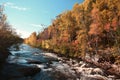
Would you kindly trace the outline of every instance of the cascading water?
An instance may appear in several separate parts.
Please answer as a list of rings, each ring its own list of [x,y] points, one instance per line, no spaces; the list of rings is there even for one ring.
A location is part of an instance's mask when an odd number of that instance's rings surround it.
[[[20,49],[17,52],[15,49],[11,49],[11,56],[10,54],[7,60],[8,63],[3,70],[3,74],[6,76],[8,76],[9,77],[5,79],[7,80],[9,79],[14,80],[114,80],[115,76],[113,75],[106,75],[103,70],[94,66],[89,64],[82,61],[78,61],[70,59],[66,59],[62,57],[58,57],[58,56],[52,53],[47,53],[43,51],[36,48],[33,48],[25,44],[21,44],[23,45],[20,45]]]

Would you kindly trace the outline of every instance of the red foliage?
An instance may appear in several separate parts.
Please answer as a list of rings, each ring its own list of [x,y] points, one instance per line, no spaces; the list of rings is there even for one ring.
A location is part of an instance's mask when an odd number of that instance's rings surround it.
[[[71,49],[72,47],[73,51],[78,51],[79,49],[79,41],[77,40],[73,41],[69,44],[71,44]]]
[[[100,34],[100,30],[99,25],[101,24],[97,23],[99,24],[96,23],[94,23],[90,25],[90,31],[88,32],[90,36],[91,35],[96,35]]]
[[[115,17],[112,21],[112,25],[114,31],[115,30],[117,29],[118,22]]]
[[[108,33],[111,27],[112,30],[116,30],[117,29],[118,21],[117,22],[116,18],[113,19],[111,24],[109,23],[107,23],[104,27],[104,31],[105,29]]]
[[[105,29],[108,33],[110,29],[110,23],[108,23],[104,26],[104,31]]]
[[[99,18],[98,14],[99,10],[97,8],[93,8],[92,12],[91,10],[91,15],[94,21],[98,20],[99,20]],[[94,20],[94,19],[95,19],[96,20]]]
[[[62,41],[64,42],[68,42],[69,41],[68,37],[64,36],[63,38],[62,36]]]
[[[98,9],[94,7],[92,11],[91,10],[91,15],[93,22],[94,23],[91,23],[90,27],[90,31],[88,33],[91,35],[97,35],[101,32],[99,20],[99,13],[98,15],[99,11]]]
[[[72,45],[75,46],[79,44],[79,41],[77,40],[73,41],[72,40]]]

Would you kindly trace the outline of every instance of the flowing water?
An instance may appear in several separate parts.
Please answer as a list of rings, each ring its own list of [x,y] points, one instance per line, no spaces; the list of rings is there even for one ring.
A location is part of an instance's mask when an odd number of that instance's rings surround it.
[[[86,63],[82,61],[77,61],[72,59],[68,59],[64,57],[59,57],[56,55],[52,53],[45,52],[39,49],[35,48],[33,48],[25,44],[21,44],[23,45],[20,45],[20,49],[19,50],[15,50],[14,48],[9,49],[11,50],[11,56],[10,54],[7,60],[8,64],[7,63],[3,70],[3,75],[7,77],[3,79],[6,80],[120,80],[120,79],[115,79],[115,76],[113,75],[108,75],[101,69],[90,64]]]

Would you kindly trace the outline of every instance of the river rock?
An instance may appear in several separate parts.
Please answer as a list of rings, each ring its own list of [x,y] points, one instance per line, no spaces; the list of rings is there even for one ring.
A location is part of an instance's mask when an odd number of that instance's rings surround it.
[[[105,77],[100,75],[85,75],[83,76],[82,76],[80,80],[107,80],[109,79]]]
[[[30,67],[32,66],[28,67],[30,66],[23,66],[19,68],[18,69],[19,73],[20,72],[25,76],[33,76],[37,73],[39,73],[41,69],[35,66]]]
[[[2,75],[4,79],[2,80],[16,80],[22,78],[28,77],[29,76],[33,76],[38,73],[39,73],[41,69],[36,66],[31,65],[33,66],[24,65],[12,64],[7,64],[3,67],[5,68],[2,70],[2,74],[4,75]],[[0,78],[0,80],[1,80],[1,79]],[[23,80],[24,80],[24,79],[23,78]]]
[[[42,62],[37,60],[27,60],[27,63],[30,64],[42,64]]]

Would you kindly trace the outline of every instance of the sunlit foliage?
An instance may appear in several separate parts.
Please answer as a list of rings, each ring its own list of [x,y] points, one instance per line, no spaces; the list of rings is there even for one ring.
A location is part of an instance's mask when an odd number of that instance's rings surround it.
[[[47,43],[50,47],[46,49],[49,49],[55,51],[55,52],[63,54],[67,56],[76,57],[80,57],[84,58],[88,55],[90,55],[90,57],[94,57],[95,55],[99,55],[100,58],[105,58],[105,55],[108,55],[108,58],[113,57],[117,59],[118,59],[117,56],[120,56],[120,4],[119,6],[120,2],[119,0],[86,0],[81,4],[76,3],[73,7],[73,9],[69,11],[66,11],[57,16],[55,20],[53,20],[52,24],[42,32],[38,34],[37,40],[38,39],[42,47],[42,48],[46,48],[45,46],[42,46],[42,42],[46,42],[47,40]],[[120,60],[116,60],[119,62]]]

